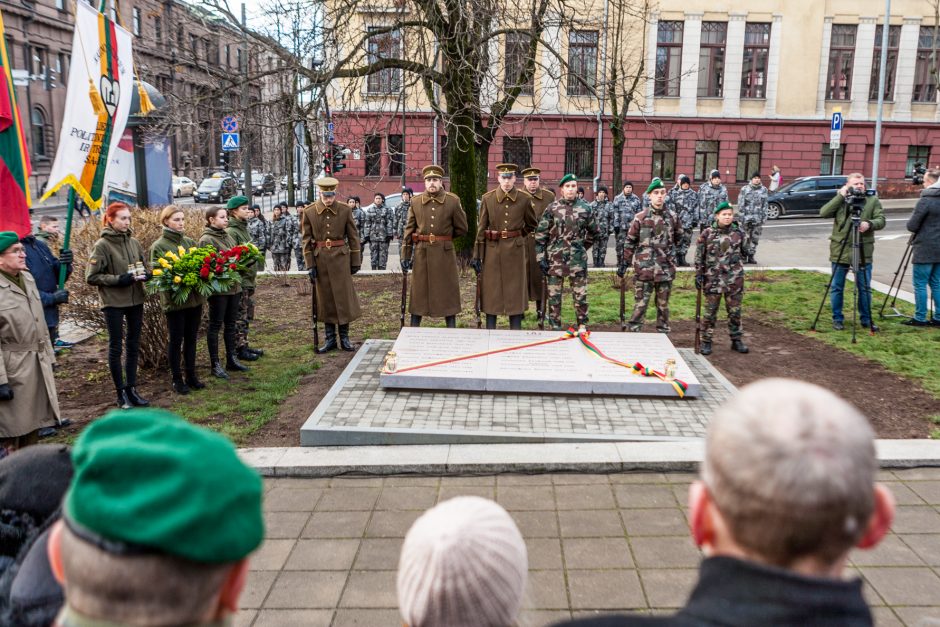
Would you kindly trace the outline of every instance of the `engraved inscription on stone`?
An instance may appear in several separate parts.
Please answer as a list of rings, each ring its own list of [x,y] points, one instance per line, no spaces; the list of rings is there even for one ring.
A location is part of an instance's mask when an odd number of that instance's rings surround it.
[[[447,329],[415,328],[405,327],[402,331],[393,348],[397,355],[398,371],[412,366],[429,363],[452,357],[488,351],[488,339],[485,335],[474,333],[467,333],[462,330]],[[423,369],[414,372],[426,377],[450,377],[477,378],[486,376],[486,359],[471,359]]]

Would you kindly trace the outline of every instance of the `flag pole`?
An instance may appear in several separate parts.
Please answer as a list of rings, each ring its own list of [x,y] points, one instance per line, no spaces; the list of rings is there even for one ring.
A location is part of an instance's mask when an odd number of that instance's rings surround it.
[[[70,243],[72,223],[75,204],[75,190],[70,185],[68,196],[68,208],[65,231],[63,239],[63,244],[60,250],[66,250],[70,248]],[[58,282],[58,289],[63,289],[66,280],[67,272],[67,264],[60,264]]]

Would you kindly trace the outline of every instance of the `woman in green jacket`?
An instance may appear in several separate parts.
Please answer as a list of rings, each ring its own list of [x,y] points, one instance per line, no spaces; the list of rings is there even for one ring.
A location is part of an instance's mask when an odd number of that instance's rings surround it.
[[[226,369],[234,371],[246,371],[250,369],[240,363],[235,352],[236,326],[242,287],[236,283],[232,288],[222,293],[208,297],[209,320],[207,330],[207,343],[213,375],[219,378],[228,379]],[[206,212],[206,226],[199,240],[199,246],[212,245],[218,252],[230,249],[236,245],[226,230],[228,223],[227,210],[222,206],[210,207]],[[226,353],[226,367],[222,367],[218,354],[218,335],[224,326],[223,337]]]
[[[86,282],[97,287],[109,337],[108,362],[110,371],[117,393],[117,405],[124,409],[134,406],[146,406],[150,403],[138,394],[136,387],[140,338],[143,320],[143,311],[146,298],[144,283],[151,275],[141,244],[133,236],[130,228],[131,214],[129,207],[124,203],[116,202],[108,206],[104,216],[104,228],[95,244],[86,269]],[[126,342],[126,359],[122,367],[122,353]],[[125,338],[124,331],[125,319],[127,329]]]
[[[201,389],[206,386],[196,376],[196,344],[205,298],[194,289],[183,304],[175,304],[168,293],[160,293],[162,307],[165,313],[169,335],[168,348],[168,356],[172,377],[172,387],[176,393],[185,395],[192,389]],[[178,255],[180,247],[187,249],[196,246],[196,242],[184,235],[185,213],[178,206],[168,206],[161,212],[162,237],[153,243],[150,252],[151,265],[156,266],[160,258],[171,252]],[[185,369],[185,380],[181,366],[181,355]]]

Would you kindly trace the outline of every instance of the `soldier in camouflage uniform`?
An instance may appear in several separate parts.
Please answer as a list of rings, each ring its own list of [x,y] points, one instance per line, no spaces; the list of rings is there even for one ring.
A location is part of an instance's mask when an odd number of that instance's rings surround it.
[[[594,267],[604,267],[609,235],[613,230],[613,205],[608,199],[608,189],[604,186],[600,186],[596,192],[595,199],[591,204],[596,228],[595,238],[593,247]]]
[[[286,214],[286,204],[275,206],[270,228],[270,241],[269,245],[274,263],[274,270],[280,272],[290,270],[290,256],[291,234],[290,229],[291,223],[289,218]]]
[[[268,226],[266,221],[263,216],[260,206],[256,204],[252,206],[253,216],[249,219],[247,228],[252,241],[259,249],[264,256],[268,248]]]
[[[756,264],[755,256],[758,243],[762,233],[763,223],[767,220],[768,200],[768,190],[762,183],[760,173],[756,172],[752,175],[750,184],[742,188],[738,200],[738,211],[743,219],[747,254],[744,263],[751,264]]]
[[[587,261],[588,257],[587,248],[591,247],[598,229],[595,223],[596,212],[585,202],[578,197],[577,178],[572,174],[566,174],[559,182],[561,197],[552,202],[544,211],[535,232],[535,246],[540,268],[548,283],[548,319],[553,330],[561,329],[562,290],[564,278],[568,277],[572,293],[578,326],[588,323],[587,281],[588,271]]]
[[[693,238],[693,230],[699,226],[699,195],[691,186],[691,179],[685,175],[681,175],[678,185],[670,191],[668,196],[672,201],[675,212],[682,226],[682,238],[676,249],[676,260],[677,266],[687,266],[686,255]]]
[[[665,207],[666,189],[661,179],[655,177],[645,192],[651,197],[651,207],[637,214],[631,225],[625,242],[624,253],[618,268],[618,276],[623,277],[632,261],[635,277],[635,306],[629,322],[630,331],[637,332],[641,330],[651,295],[655,290],[657,315],[657,331],[664,333],[669,333],[669,299],[673,280],[675,276],[675,249],[682,236],[682,228],[677,217]]]
[[[366,228],[366,213],[361,207],[361,199],[357,196],[351,196],[347,198],[347,203],[352,210],[353,217],[357,231],[361,239],[361,250],[363,258],[365,253],[365,247],[368,236]]]
[[[622,193],[615,197],[613,204],[612,227],[615,237],[615,248],[616,258],[618,265],[623,256],[624,241],[631,223],[635,215],[641,211],[642,202],[633,192],[633,184],[628,181],[623,183]]]
[[[411,204],[411,200],[414,195],[412,188],[408,187],[403,187],[401,193],[401,202],[398,207],[394,210],[396,234],[396,237],[401,241],[408,218],[408,214]]]
[[[368,233],[368,241],[370,245],[371,265],[372,270],[386,270],[389,244],[395,233],[394,213],[385,206],[385,196],[381,193],[375,193],[373,205],[366,211],[366,229]]]
[[[297,270],[302,271],[306,269],[303,249],[302,244],[302,237],[300,223],[300,217],[303,213],[306,205],[298,200],[296,207],[296,214],[290,215],[291,221],[292,237],[291,244],[295,257],[297,265]]]
[[[741,353],[747,353],[749,349],[742,341],[741,307],[744,289],[744,278],[743,259],[746,254],[746,234],[734,219],[734,210],[728,202],[722,202],[716,209],[714,222],[702,232],[698,239],[695,257],[696,287],[704,292],[706,303],[704,316],[701,322],[702,341],[701,354],[708,355],[712,353],[712,341],[720,302],[723,294],[727,313],[729,333],[732,340],[732,350]]]
[[[713,215],[715,209],[721,202],[729,202],[729,196],[726,188],[721,181],[720,172],[716,169],[710,172],[709,182],[702,184],[699,190],[699,208],[698,221],[703,229],[707,226]]]

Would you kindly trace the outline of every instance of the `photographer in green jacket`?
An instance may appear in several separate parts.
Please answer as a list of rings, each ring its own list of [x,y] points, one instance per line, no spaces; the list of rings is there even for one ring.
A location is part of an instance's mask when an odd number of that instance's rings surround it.
[[[871,277],[873,252],[875,237],[874,232],[885,227],[885,215],[881,204],[876,195],[867,195],[864,176],[858,172],[847,176],[847,182],[832,199],[820,209],[820,218],[835,218],[830,239],[830,260],[832,264],[832,278],[830,296],[832,312],[832,325],[835,330],[844,330],[843,297],[846,276],[852,264],[852,222],[858,222],[859,244],[858,274],[855,278],[858,288],[858,310],[861,326],[874,332],[879,330],[871,315]]]

